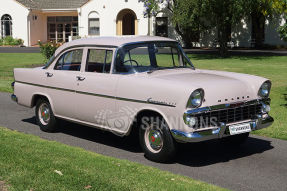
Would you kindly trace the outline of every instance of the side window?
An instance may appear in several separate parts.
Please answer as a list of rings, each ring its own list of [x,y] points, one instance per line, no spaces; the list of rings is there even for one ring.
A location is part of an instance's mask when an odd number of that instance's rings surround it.
[[[74,50],[64,53],[58,60],[54,68],[56,70],[74,71],[80,71],[82,58],[83,52],[83,50],[81,49],[77,50]]]
[[[112,59],[113,55],[113,51],[109,50],[95,49],[90,49],[88,52],[87,62],[86,71],[87,72],[107,73],[109,73],[111,68]]]
[[[179,53],[177,48],[171,47],[162,47],[158,46],[156,50],[155,56],[156,56],[158,66],[165,67],[176,67],[180,66],[180,53]]]

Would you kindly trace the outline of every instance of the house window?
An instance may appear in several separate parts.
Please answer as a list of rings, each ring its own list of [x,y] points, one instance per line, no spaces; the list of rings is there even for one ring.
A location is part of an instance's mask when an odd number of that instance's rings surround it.
[[[100,19],[98,13],[94,12],[93,12],[89,14],[88,23],[89,30],[88,33],[90,35],[100,35]]]
[[[166,17],[156,17],[156,36],[168,37],[168,18]]]
[[[12,36],[12,17],[10,15],[6,14],[2,16],[1,19],[1,37],[3,38],[7,36]]]
[[[61,42],[68,42],[69,38],[69,36],[74,37],[78,36],[78,17],[70,16],[57,16],[53,17],[47,17],[47,21],[48,27],[47,25],[48,31],[48,40],[52,41]]]

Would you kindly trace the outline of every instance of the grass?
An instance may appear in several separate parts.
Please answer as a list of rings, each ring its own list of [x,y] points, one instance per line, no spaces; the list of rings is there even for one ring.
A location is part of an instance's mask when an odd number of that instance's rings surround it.
[[[41,54],[35,53],[24,54],[10,53],[9,54],[5,53],[0,53],[0,91],[5,92],[10,92],[12,91],[11,86],[10,86],[14,79],[13,74],[13,68],[22,67],[27,67],[38,66],[42,64],[43,58]]]
[[[213,55],[189,55],[195,66],[202,69],[221,70],[244,73],[261,76],[271,79],[273,84],[271,95],[272,103],[271,105],[272,109],[271,114],[275,119],[275,123],[270,127],[256,132],[254,133],[263,136],[287,140],[287,124],[286,120],[287,112],[287,56],[235,56],[223,59]],[[37,65],[41,63],[43,59],[40,54],[0,54],[0,91],[8,92],[12,92],[10,85],[13,80],[13,76],[12,69],[15,67],[28,67],[32,65]]]
[[[104,156],[86,151],[82,149],[64,145],[60,143],[43,140],[35,136],[23,134],[0,127],[0,149],[1,153],[0,158],[0,181],[5,182],[9,190],[43,190],[47,191],[52,190],[70,191],[91,190],[181,190],[224,190],[224,189],[186,177],[159,170],[158,169],[127,161]]]

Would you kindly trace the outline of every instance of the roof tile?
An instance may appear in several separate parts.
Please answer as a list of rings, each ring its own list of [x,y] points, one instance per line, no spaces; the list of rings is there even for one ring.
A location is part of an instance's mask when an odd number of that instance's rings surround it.
[[[35,9],[40,9],[38,10],[45,9],[73,9],[81,7],[81,6],[89,1],[90,0],[15,0],[17,1],[28,8]]]

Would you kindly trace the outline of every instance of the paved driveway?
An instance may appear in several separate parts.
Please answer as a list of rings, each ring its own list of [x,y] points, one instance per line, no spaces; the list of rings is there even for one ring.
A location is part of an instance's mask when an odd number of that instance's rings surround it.
[[[0,53],[40,53],[40,48],[38,47],[0,47]]]
[[[0,93],[0,126],[4,126],[14,130],[38,136],[45,139],[61,142],[68,145],[80,147],[101,154],[137,162],[175,173],[180,174],[233,190],[247,191],[248,190],[266,191],[279,190],[287,190],[287,141],[253,136],[239,149],[225,148],[216,141],[211,141],[203,143],[191,144],[181,146],[179,153],[175,162],[170,164],[160,164],[149,161],[145,159],[138,145],[124,138],[118,137],[110,133],[104,132],[91,128],[73,124],[66,122],[62,122],[60,132],[52,134],[41,132],[35,123],[34,110],[20,106],[10,100],[9,94],[4,93]]]

